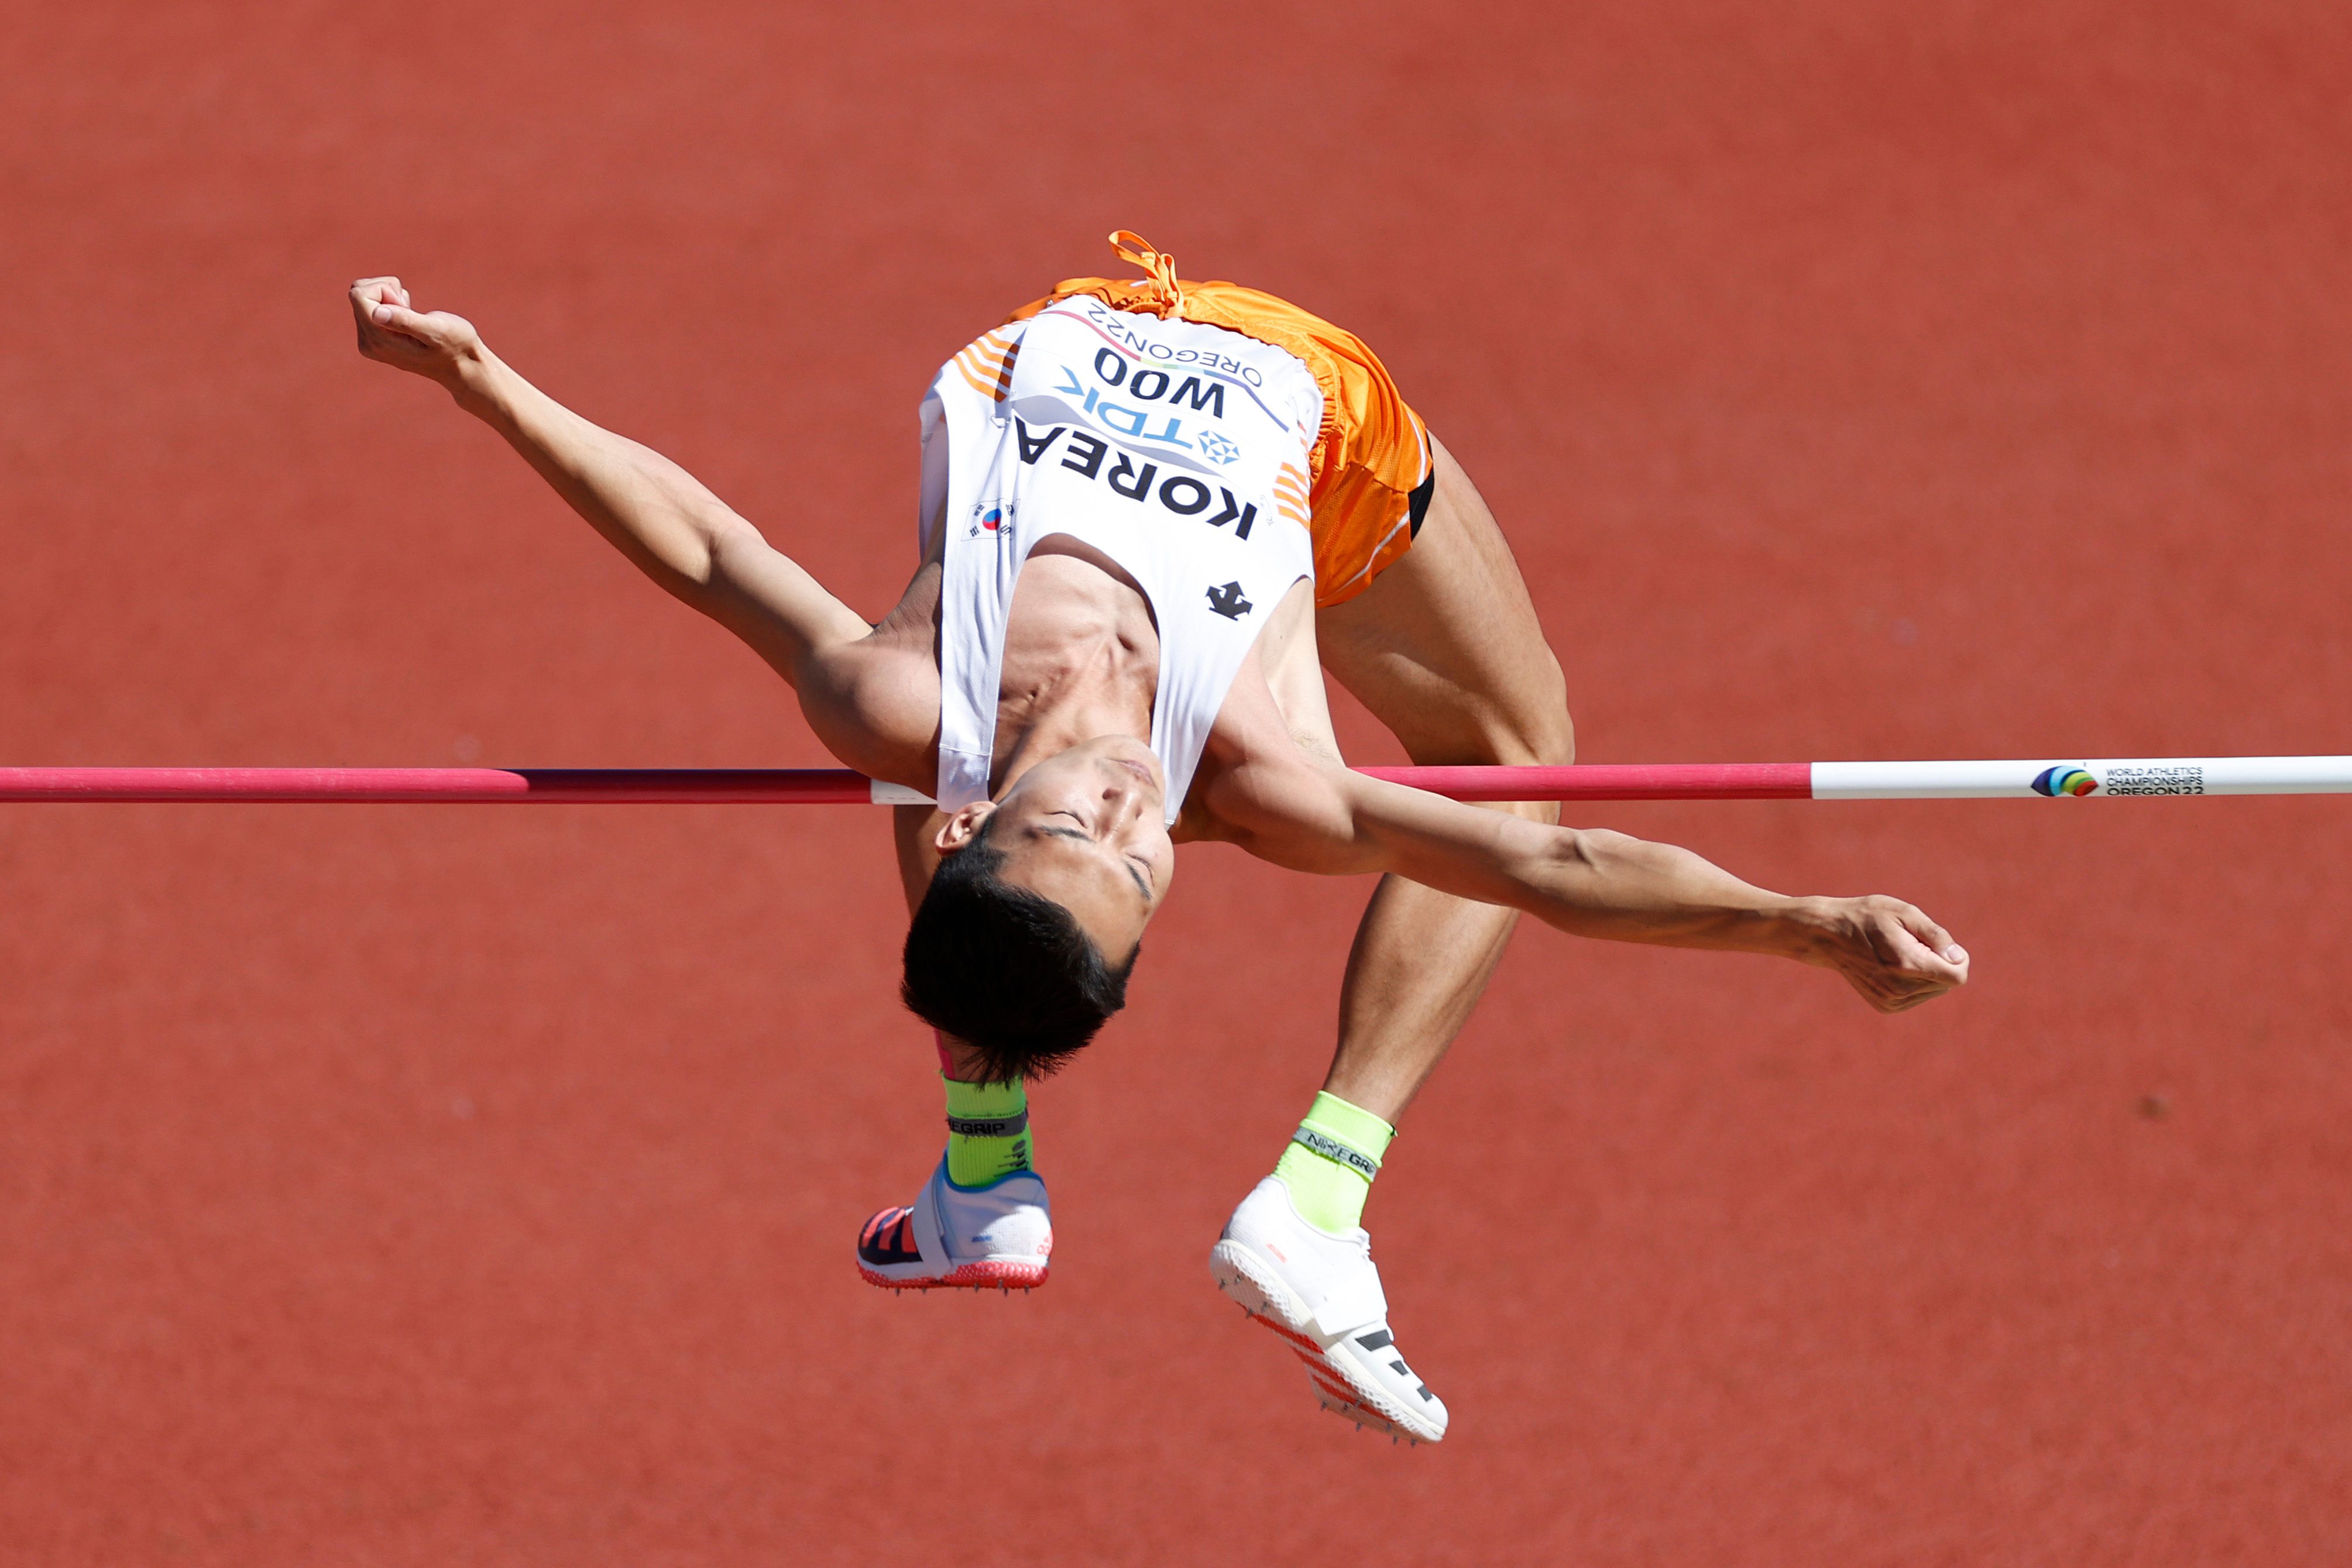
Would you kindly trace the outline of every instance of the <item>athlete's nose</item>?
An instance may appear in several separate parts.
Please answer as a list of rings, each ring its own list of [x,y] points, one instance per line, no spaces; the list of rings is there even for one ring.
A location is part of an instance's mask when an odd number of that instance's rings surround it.
[[[1139,816],[1147,804],[1140,784],[1123,765],[1115,765],[1106,779],[1102,795],[1114,832],[1123,831]]]

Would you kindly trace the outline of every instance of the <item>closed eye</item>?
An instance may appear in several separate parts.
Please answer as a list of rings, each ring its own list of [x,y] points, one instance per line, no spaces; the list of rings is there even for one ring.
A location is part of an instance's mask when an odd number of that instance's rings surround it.
[[[1128,856],[1128,869],[1141,898],[1148,906],[1153,896],[1149,878],[1150,863],[1148,857]],[[1048,834],[1092,841],[1094,835],[1092,830],[1077,813],[1066,810],[1056,810],[1047,815],[1064,817],[1079,823],[1084,832],[1064,828],[1042,826],[1035,831]]]

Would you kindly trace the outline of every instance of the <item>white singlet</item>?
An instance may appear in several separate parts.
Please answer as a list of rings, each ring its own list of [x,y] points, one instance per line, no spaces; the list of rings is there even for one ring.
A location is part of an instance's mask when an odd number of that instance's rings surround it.
[[[924,460],[921,517],[946,528],[940,642],[942,706],[936,800],[943,811],[988,799],[1007,622],[1021,567],[1040,539],[1066,535],[1104,553],[1140,585],[1156,621],[1161,655],[1149,743],[1166,771],[1166,821],[1175,822],[1217,713],[1261,623],[1292,585],[1315,571],[1307,504],[1307,450],[1322,418],[1322,394],[1308,367],[1286,351],[1213,326],[1115,310],[1091,298],[1075,297],[986,335],[943,365],[920,409]]]

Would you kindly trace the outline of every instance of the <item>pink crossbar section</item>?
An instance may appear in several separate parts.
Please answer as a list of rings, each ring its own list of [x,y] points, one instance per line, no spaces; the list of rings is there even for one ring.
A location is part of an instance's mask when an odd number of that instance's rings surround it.
[[[872,800],[870,780],[846,769],[510,769],[486,768],[0,768],[0,802],[193,802],[504,804],[509,803],[702,803],[864,804]]]
[[[445,803],[863,804],[874,800],[871,779],[845,769],[512,769],[479,768],[0,768],[0,802]],[[1811,796],[1810,764],[1711,765],[1382,768],[1362,769],[1366,774],[1465,800],[1799,800]]]

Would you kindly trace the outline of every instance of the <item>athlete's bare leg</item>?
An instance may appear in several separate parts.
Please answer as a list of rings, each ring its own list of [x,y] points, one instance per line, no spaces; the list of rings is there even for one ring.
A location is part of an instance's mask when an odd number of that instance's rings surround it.
[[[1417,765],[1564,765],[1573,760],[1573,734],[1560,668],[1544,638],[1524,580],[1499,528],[1459,465],[1436,445],[1437,486],[1413,548],[1360,596],[1318,615],[1318,642],[1324,666],[1396,735]],[[1468,1019],[1509,940],[1517,912],[1463,900],[1388,875],[1375,891],[1358,931],[1342,990],[1338,1049],[1325,1089],[1394,1124]],[[1548,822],[1558,821],[1558,805],[1528,803],[1493,808]]]

